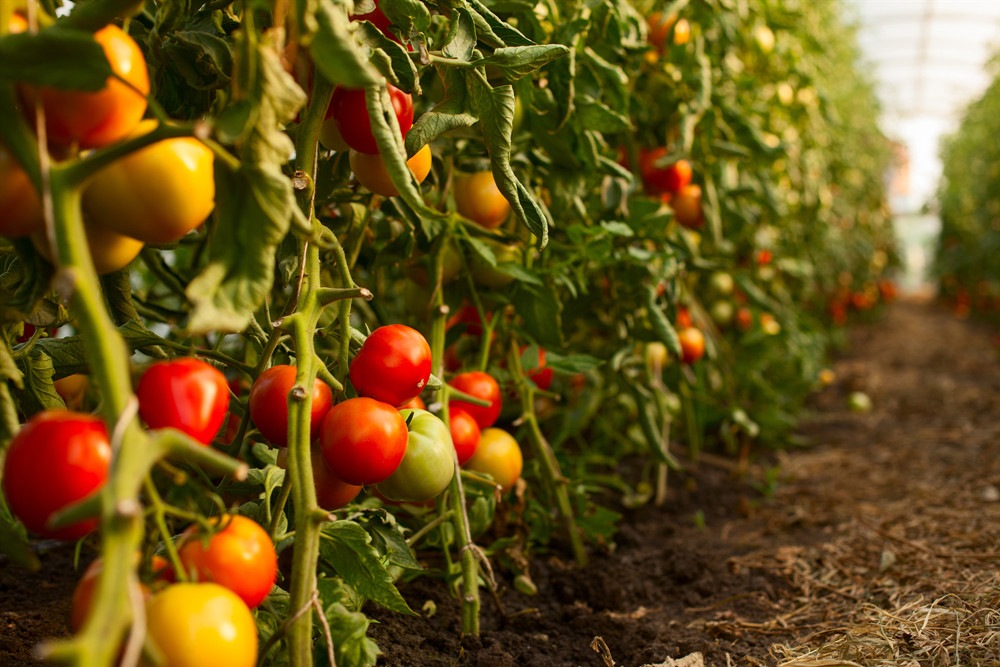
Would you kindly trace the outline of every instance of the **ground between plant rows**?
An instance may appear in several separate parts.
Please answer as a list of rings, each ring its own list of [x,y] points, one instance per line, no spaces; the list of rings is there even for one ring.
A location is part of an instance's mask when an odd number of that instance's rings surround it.
[[[837,380],[815,397],[799,433],[810,446],[783,452],[739,472],[730,461],[709,458],[675,477],[668,506],[627,512],[613,551],[594,552],[587,567],[575,568],[566,557],[543,556],[533,560],[531,573],[540,593],[525,597],[502,580],[498,604],[484,594],[481,638],[460,638],[458,603],[438,580],[422,579],[401,586],[411,608],[435,612],[414,619],[367,608],[380,621],[371,632],[384,653],[379,664],[404,667],[459,665],[494,667],[645,665],[779,665],[783,667],[846,665],[1000,665],[1000,472],[1000,364],[987,327],[958,319],[936,304],[907,301],[894,304],[877,323],[854,326],[849,349],[833,365]],[[66,634],[70,594],[78,575],[72,571],[72,550],[41,543],[42,572],[28,575],[0,561],[0,665],[30,665],[30,648],[42,638]],[[874,402],[870,413],[851,412],[846,398],[853,391],[864,391]],[[775,470],[779,481],[768,496],[759,491]],[[599,636],[607,647],[603,655],[591,647]]]

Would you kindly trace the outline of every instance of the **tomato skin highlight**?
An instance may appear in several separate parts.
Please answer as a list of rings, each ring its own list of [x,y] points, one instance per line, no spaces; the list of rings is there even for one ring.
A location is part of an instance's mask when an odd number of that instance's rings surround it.
[[[263,372],[256,380],[251,388],[248,405],[251,419],[264,438],[276,446],[283,447],[287,446],[288,429],[288,395],[295,383],[296,367],[289,365],[275,365]],[[310,427],[311,438],[317,437],[323,418],[333,405],[333,397],[330,387],[317,378],[313,388]]]
[[[212,583],[179,583],[167,587],[150,600],[146,609],[148,635],[162,654],[166,665],[172,667],[254,667],[257,661],[258,645],[257,629],[252,613],[237,595],[225,587]]]
[[[209,364],[192,356],[154,363],[148,367],[138,382],[136,392],[139,402],[139,414],[150,429],[173,428],[180,430],[206,446],[212,441],[226,417],[230,399],[228,383],[222,372]]]
[[[502,398],[499,385],[495,379],[487,373],[480,371],[470,371],[456,376],[448,383],[453,387],[465,393],[490,402],[490,406],[486,407],[475,405],[471,403],[457,399],[450,400],[449,407],[463,410],[473,417],[482,430],[490,427],[498,420],[502,407]]]
[[[452,440],[449,429],[440,418],[424,410],[402,410],[401,415],[408,424],[408,441],[404,457],[394,472],[377,486],[378,491],[389,500],[420,503],[434,498],[447,488],[452,479],[455,469]]]
[[[200,225],[209,217],[215,206],[214,157],[210,149],[194,138],[183,137],[162,140],[117,160],[100,171],[87,183],[83,195],[83,206],[91,220],[123,234],[150,244],[167,244],[175,242]],[[153,131],[157,125],[156,120],[144,120],[130,136],[137,137]]]
[[[373,193],[387,197],[399,196],[398,190],[392,181],[384,162],[380,154],[369,154],[352,150],[349,155],[349,160],[352,171],[360,184]],[[422,183],[430,172],[432,159],[432,155],[429,145],[425,145],[411,157],[407,161],[407,166],[418,183]]]
[[[420,394],[426,386],[431,372],[432,357],[430,346],[422,334],[413,328],[400,324],[392,324],[380,327],[371,332],[350,364],[350,379],[359,395],[375,399],[399,408]]]
[[[150,91],[149,75],[144,57],[137,43],[116,25],[110,24],[92,34],[93,38],[101,45],[114,73],[121,77],[128,85],[114,77],[109,77],[104,88],[95,92],[71,91],[45,87],[19,86],[29,112],[39,101],[44,108],[48,140],[53,144],[64,146],[77,144],[82,148],[99,148],[123,139],[138,125],[146,110],[146,96]]]
[[[700,329],[693,327],[687,327],[678,332],[678,336],[682,350],[681,362],[687,364],[692,364],[700,360],[704,354],[705,348],[705,340],[704,335]]]
[[[463,409],[456,407],[451,407],[449,411],[450,433],[457,457],[459,465],[464,465],[475,453],[479,445],[481,437],[481,430],[476,420]]]
[[[481,171],[470,173],[457,173],[454,178],[454,193],[456,208],[459,214],[475,222],[485,229],[496,229],[506,220],[510,213],[510,205],[497,186],[492,171]]]
[[[377,484],[388,478],[400,464],[406,452],[408,441],[407,423],[393,405],[370,398],[360,397],[346,400],[334,406],[324,418],[320,431],[320,445],[324,459],[332,472],[344,482],[357,485]]]
[[[349,147],[361,153],[376,154],[379,150],[372,131],[371,122],[367,108],[364,89],[352,89],[336,86],[331,102],[331,115],[335,120],[342,139]],[[412,126],[414,113],[412,97],[391,84],[386,84],[399,127],[403,139]]]
[[[513,487],[519,478],[523,469],[523,457],[520,447],[514,437],[504,430],[497,428],[488,428],[483,430],[479,446],[475,454],[467,463],[465,467],[470,470],[482,473],[488,474],[506,491]]]
[[[111,448],[106,427],[100,419],[89,415],[62,410],[49,410],[37,414],[26,423],[10,442],[4,462],[2,488],[12,513],[21,520],[29,531],[43,537],[72,540],[85,536],[98,526],[98,518],[88,519],[59,529],[49,529],[47,524],[51,515],[69,505],[87,497],[101,488],[108,478],[111,458]]]
[[[268,533],[255,521],[241,514],[211,519],[212,526],[225,526],[209,537],[199,536],[197,524],[189,527],[181,537],[180,559],[191,580],[217,583],[236,593],[248,607],[255,608],[268,596],[275,582],[277,574],[277,558],[274,545]]]

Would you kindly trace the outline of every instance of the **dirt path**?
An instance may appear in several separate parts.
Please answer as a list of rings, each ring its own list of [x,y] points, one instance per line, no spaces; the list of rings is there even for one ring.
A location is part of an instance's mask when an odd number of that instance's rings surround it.
[[[619,667],[638,667],[701,652],[707,665],[780,665],[784,667],[972,665],[1000,665],[1000,463],[1000,366],[987,329],[957,320],[935,306],[900,303],[879,324],[854,330],[851,352],[834,365],[838,380],[819,396],[801,432],[814,446],[778,456],[781,482],[768,498],[721,466],[706,465],[678,480],[667,509],[645,508],[626,518],[613,553],[595,555],[589,567],[577,570],[555,557],[538,558],[531,569],[540,594],[526,597],[506,588],[501,595],[504,614],[485,596],[481,639],[459,641],[457,604],[438,579],[418,580],[402,589],[413,609],[436,609],[431,616],[409,619],[371,609],[381,622],[372,633],[385,652],[380,664],[396,667],[432,667],[458,664],[479,667],[603,667],[610,664],[589,646],[599,635]],[[41,638],[67,632],[68,599],[75,581],[69,549],[43,552],[44,571],[28,576],[0,563],[0,667],[28,665],[31,647]],[[875,405],[870,413],[849,412],[846,395],[855,390],[867,392]],[[749,481],[764,479],[761,467]]]
[[[504,597],[505,619],[487,602],[482,640],[457,642],[455,605],[436,583],[409,587],[407,594],[416,609],[428,598],[436,602],[438,613],[428,620],[387,617],[375,633],[386,652],[385,665],[567,666],[608,664],[589,646],[596,635],[604,639],[617,665],[635,667],[701,652],[707,665],[897,665],[1000,664],[1000,592],[995,564],[1000,556],[1000,369],[987,329],[956,319],[934,306],[900,302],[879,324],[855,330],[850,353],[835,364],[837,382],[816,398],[814,413],[800,431],[813,447],[779,455],[782,482],[772,497],[764,498],[720,469],[702,466],[663,512],[646,507],[623,526],[616,553],[597,557],[581,572],[554,559],[538,561],[534,573],[541,594],[531,599],[509,592]],[[870,413],[850,412],[846,400],[851,391],[866,391],[875,406]],[[691,517],[701,509],[706,527],[698,529]]]

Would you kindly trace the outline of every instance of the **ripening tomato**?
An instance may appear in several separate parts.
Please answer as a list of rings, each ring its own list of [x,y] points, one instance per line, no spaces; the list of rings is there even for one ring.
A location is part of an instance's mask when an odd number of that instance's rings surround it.
[[[283,447],[287,445],[288,431],[288,396],[295,384],[296,367],[289,365],[275,365],[263,372],[256,380],[251,388],[248,405],[251,419],[263,437],[276,446]],[[310,430],[312,439],[318,435],[321,422],[333,403],[333,397],[330,387],[317,378],[313,385]]]
[[[481,171],[470,173],[456,173],[454,179],[454,194],[457,213],[487,229],[496,229],[508,218],[511,209],[510,204],[498,187],[491,171]]]
[[[450,330],[453,326],[464,326],[464,333],[469,335],[478,337],[482,335],[483,331],[483,323],[478,309],[473,305],[466,303],[461,306],[446,322],[446,330]],[[492,313],[486,313],[486,321],[489,322],[492,317]]]
[[[99,171],[87,184],[83,193],[83,206],[91,220],[126,235],[151,244],[171,244],[202,224],[211,213],[215,204],[214,157],[212,151],[196,138],[184,137],[163,140],[123,157]],[[148,120],[140,123],[130,136],[136,137],[150,133],[157,127],[157,120]]]
[[[320,446],[325,460],[330,469],[337,477],[350,484],[376,484],[388,478],[400,464],[406,452],[408,440],[407,424],[397,409],[388,403],[365,397],[347,399],[333,407],[324,418],[320,433]]]
[[[677,191],[672,198],[670,204],[675,217],[679,224],[690,229],[697,229],[703,224],[702,195],[701,187],[696,184],[688,184]]]
[[[515,280],[515,276],[504,268],[502,264],[520,264],[523,259],[524,251],[522,246],[516,243],[508,244],[491,239],[481,239],[480,242],[490,248],[496,261],[496,266],[490,264],[477,253],[471,255],[469,261],[469,270],[476,284],[494,289],[499,289],[505,287]]]
[[[449,412],[450,432],[453,444],[456,452],[459,465],[464,465],[474,454],[479,445],[481,434],[481,430],[476,420],[463,409],[450,407]]]
[[[355,499],[362,489],[361,485],[348,484],[335,475],[327,465],[319,447],[313,446],[311,450],[311,465],[315,487],[317,504],[320,508],[331,511],[341,508]]]
[[[452,438],[449,429],[440,418],[426,411],[403,410],[400,414],[408,426],[408,441],[403,459],[393,473],[386,479],[378,484],[377,490],[388,499],[396,501],[418,503],[432,499],[447,488],[453,477],[455,469]]]
[[[748,331],[751,327],[753,323],[753,317],[752,312],[747,306],[742,306],[737,309],[735,317],[737,327],[742,331]]]
[[[544,391],[548,390],[552,382],[554,373],[552,368],[546,365],[546,354],[544,348],[537,347],[537,363],[533,366],[524,368],[526,376],[532,380],[538,388]],[[522,348],[522,355],[525,349]]]
[[[351,150],[349,156],[350,166],[359,183],[368,190],[376,194],[387,197],[399,196],[398,190],[392,181],[383,159],[380,154],[369,154]],[[406,164],[419,185],[425,180],[431,169],[432,156],[430,146],[425,145],[407,160]]]
[[[121,234],[101,225],[92,223],[85,219],[84,224],[89,251],[97,274],[105,274],[115,272],[128,266],[138,255],[144,245],[141,241]],[[31,235],[32,244],[41,256],[54,265],[56,261],[44,226],[41,231]]]
[[[690,23],[685,19],[678,20],[677,15],[673,13],[664,15],[664,12],[653,12],[647,19],[647,42],[657,50],[662,53],[667,46],[667,40],[673,28],[673,44],[682,45],[688,42],[690,38]]]
[[[514,486],[521,474],[523,467],[523,457],[520,447],[514,437],[502,429],[496,428],[487,428],[482,431],[480,443],[475,453],[465,466],[467,469],[489,475],[506,491]]]
[[[10,441],[3,467],[2,488],[12,513],[21,520],[29,531],[43,537],[71,540],[83,537],[98,526],[98,518],[88,519],[56,530],[48,528],[48,521],[54,513],[100,490],[108,479],[111,457],[111,448],[106,427],[102,421],[94,416],[62,410],[47,410],[33,416]]]
[[[678,306],[675,322],[676,327],[680,329],[685,329],[692,326],[692,321],[689,308],[685,306]]]
[[[693,327],[688,327],[678,331],[678,337],[680,341],[682,352],[681,362],[688,364],[692,364],[701,359],[704,354],[705,348],[705,339],[703,334],[700,329]]]
[[[258,635],[253,615],[245,603],[229,589],[214,583],[178,583],[167,587],[152,597],[146,608],[147,633],[164,659],[163,664],[173,667],[255,667],[258,655]]]
[[[351,381],[359,395],[376,399],[398,408],[420,394],[428,382],[431,372],[432,357],[430,347],[423,335],[413,328],[400,324],[393,324],[380,327],[371,332],[350,364],[350,375]]]
[[[179,554],[182,563],[191,580],[204,582],[209,581],[222,585],[237,594],[249,608],[255,608],[267,597],[274,585],[277,574],[277,558],[274,545],[267,531],[252,519],[241,515],[228,515],[214,518],[210,521],[213,527],[223,526],[220,530],[208,535],[199,534],[197,525],[192,525],[181,536]]]
[[[664,166],[659,166],[658,162],[670,152],[664,146],[652,149],[640,151],[640,174],[647,194],[654,196],[666,193],[676,193],[691,182],[692,170],[689,162],[682,159]]]
[[[56,391],[70,410],[79,411],[83,408],[89,388],[89,380],[88,376],[81,374],[72,374],[59,379],[53,382]]]
[[[21,238],[41,231],[44,227],[44,215],[38,194],[26,173],[6,146],[0,143],[0,235],[9,238]]]
[[[479,406],[459,399],[452,399],[449,404],[450,409],[458,408],[465,411],[473,417],[482,430],[492,426],[498,419],[502,406],[502,398],[499,385],[495,379],[486,372],[478,371],[471,371],[456,375],[449,383],[452,387],[477,398],[491,402],[488,407]]]
[[[417,396],[412,399],[400,407],[399,409],[426,410],[426,402],[419,396]]]
[[[87,568],[75,587],[71,600],[70,628],[77,633],[85,623],[92,607],[99,577],[103,570],[103,562],[102,558],[96,558]],[[160,568],[168,567],[167,561],[158,556],[154,556],[152,565],[154,573]],[[143,583],[139,583],[144,601],[148,601],[151,594],[150,587]],[[140,556],[136,554],[137,564]]]
[[[343,140],[348,146],[358,152],[374,154],[379,151],[372,129],[366,101],[364,89],[350,89],[339,85],[334,91],[331,102],[332,116],[336,121],[336,125]],[[414,109],[411,96],[391,84],[387,84],[387,88],[400,130],[403,139],[413,124]]]
[[[174,428],[185,433],[202,444],[209,444],[218,432],[226,417],[230,399],[228,383],[222,372],[210,364],[193,357],[155,362],[147,368],[138,382],[136,393],[139,403],[139,414],[150,429]]]
[[[52,144],[65,145],[77,144],[82,148],[98,148],[118,141],[129,135],[138,124],[145,113],[150,86],[145,59],[139,47],[131,37],[114,24],[109,24],[93,34],[93,38],[100,44],[116,77],[109,77],[104,88],[95,92],[72,91],[46,87],[20,86],[21,94],[30,110],[39,100],[44,108],[48,139]]]

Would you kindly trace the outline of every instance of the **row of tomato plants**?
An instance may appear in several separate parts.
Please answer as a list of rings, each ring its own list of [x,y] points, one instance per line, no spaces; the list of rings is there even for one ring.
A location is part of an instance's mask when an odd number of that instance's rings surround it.
[[[435,570],[458,592],[464,633],[479,633],[479,590],[507,576],[521,592],[532,592],[530,555],[542,549],[565,549],[581,564],[590,549],[612,541],[619,507],[668,502],[669,474],[710,446],[737,455],[788,442],[801,401],[819,381],[828,346],[852,309],[867,310],[893,293],[883,274],[894,258],[881,178],[889,152],[876,126],[872,88],[857,71],[853,34],[841,25],[837,4],[760,0],[741,7],[724,2],[519,4],[379,2],[167,7],[117,0],[91,0],[54,19],[53,6],[32,4],[0,18],[0,196],[5,265],[4,497],[1,541],[10,558],[33,564],[24,533],[78,540],[96,556],[74,597],[74,638],[44,645],[49,659],[88,666],[161,658],[164,664],[373,664],[379,650],[366,635],[365,601],[412,614],[394,582]]]

